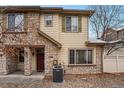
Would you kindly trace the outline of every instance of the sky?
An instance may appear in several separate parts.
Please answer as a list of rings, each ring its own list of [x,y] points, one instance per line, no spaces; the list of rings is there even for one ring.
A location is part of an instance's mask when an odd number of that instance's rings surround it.
[[[78,9],[83,10],[87,8],[89,6],[85,5],[43,5],[43,7],[63,7],[65,9]]]

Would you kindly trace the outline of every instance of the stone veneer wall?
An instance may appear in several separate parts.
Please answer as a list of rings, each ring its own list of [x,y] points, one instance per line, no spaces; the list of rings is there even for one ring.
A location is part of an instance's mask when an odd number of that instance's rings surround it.
[[[81,65],[83,66],[79,65],[81,66],[66,66],[64,67],[65,71],[65,74],[88,74],[86,73],[90,74],[97,73],[101,73],[102,71],[102,53],[101,55],[102,49],[99,47],[97,47],[96,50],[96,65],[92,66],[84,65],[86,66]]]
[[[7,68],[8,73],[12,73],[16,71],[17,70],[17,66],[18,62],[17,56],[15,56],[7,55],[6,58],[7,66],[8,70]]]
[[[59,50],[52,42],[45,38],[41,36],[37,33],[37,29],[41,28],[40,27],[40,14],[35,12],[35,14],[33,11],[32,13],[28,13],[24,15],[27,17],[25,17],[28,23],[27,24],[27,32],[25,33],[16,34],[16,37],[20,37],[18,38],[14,39],[10,38],[13,37],[13,34],[8,34],[10,35],[6,34],[7,35],[8,35],[6,39],[5,40],[4,44],[7,44],[11,46],[12,45],[29,45],[29,46],[24,48],[26,54],[25,55],[24,70],[24,74],[27,75],[31,75],[32,73],[31,68],[32,66],[31,61],[32,63],[31,58],[31,48],[30,48],[32,45],[34,49],[35,47],[35,46],[39,45],[44,46],[45,50],[45,74],[51,74],[52,72],[52,64],[53,60],[59,59],[58,58],[58,52]],[[9,61],[9,63],[10,63],[12,64],[8,66],[7,64],[8,62],[7,56],[3,56],[5,57],[1,58],[2,62],[1,60],[0,65],[1,67],[3,63],[4,65],[4,66],[0,68],[1,70],[0,74],[8,74],[10,72],[14,71],[15,67],[14,64]],[[21,38],[21,41],[24,41],[22,42],[21,43],[19,38]]]
[[[17,70],[17,65],[18,59],[17,61],[17,56],[13,56],[6,54],[7,55],[3,54],[1,55],[0,56],[0,74],[6,74],[14,72]]]
[[[4,55],[0,55],[0,74],[8,74],[8,70],[7,65],[6,56]]]
[[[32,68],[31,64],[32,65],[31,61],[32,62],[31,58],[32,54],[31,51],[29,47],[25,47],[24,50],[24,75],[31,75],[32,73],[32,69],[31,66]]]

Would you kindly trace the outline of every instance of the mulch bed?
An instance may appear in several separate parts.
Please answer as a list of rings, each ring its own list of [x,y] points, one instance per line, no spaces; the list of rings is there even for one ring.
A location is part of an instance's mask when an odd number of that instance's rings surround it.
[[[20,87],[27,88],[25,87],[40,88],[123,88],[124,86],[124,74],[85,74],[81,75],[64,75],[64,79],[63,83],[58,83],[52,82],[52,76],[45,76],[45,78],[43,79],[27,78],[29,79],[19,78],[0,78],[0,87],[11,87],[9,88],[13,87],[17,88]]]

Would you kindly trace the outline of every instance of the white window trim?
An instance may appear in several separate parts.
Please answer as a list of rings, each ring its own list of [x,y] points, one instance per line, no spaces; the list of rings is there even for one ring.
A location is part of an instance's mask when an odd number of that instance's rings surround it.
[[[67,31],[66,28],[66,17],[71,17],[71,21],[72,21],[72,17],[75,17],[73,16],[65,16],[65,31],[69,33],[79,32],[78,31],[78,16],[74,16],[77,17],[77,31],[72,31],[72,27],[71,26],[71,31]]]
[[[94,62],[94,56],[95,58],[94,53],[94,49],[92,48],[69,48],[68,51],[69,55],[68,56],[68,61],[69,59],[68,64],[71,65],[95,65]],[[88,50],[86,51],[91,50],[92,50],[92,63],[91,64],[85,63],[87,64],[76,64],[76,55],[75,57],[76,53],[76,50]],[[70,50],[74,50],[74,55],[75,53],[74,57],[75,59],[74,60],[74,64],[70,64]],[[88,53],[86,54],[88,55]],[[88,58],[88,56],[86,57]]]
[[[53,15],[51,14],[44,14],[44,21],[45,27],[53,27]],[[46,22],[45,17],[48,16],[52,16],[52,24],[51,25],[47,25]]]

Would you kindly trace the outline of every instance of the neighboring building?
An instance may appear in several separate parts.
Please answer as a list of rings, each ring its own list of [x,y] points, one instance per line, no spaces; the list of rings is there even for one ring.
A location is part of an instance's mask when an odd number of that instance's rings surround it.
[[[9,48],[13,47],[18,49],[14,51],[18,53],[18,56],[12,56],[12,54],[7,54],[3,53],[1,48],[0,70],[0,74],[7,74],[12,73],[19,70],[20,71],[24,71],[25,76],[26,75],[31,75],[33,71],[34,72],[43,72],[46,74],[51,74],[53,65],[52,65],[54,61],[58,60],[59,63],[63,63],[64,65],[65,74],[74,74],[95,73],[101,73],[102,71],[102,48],[100,42],[89,42],[88,38],[88,24],[90,16],[94,13],[94,11],[88,10],[69,10],[61,8],[52,8],[30,7],[23,7],[19,6],[21,7],[9,7],[4,10],[0,15],[1,19],[3,16],[4,18],[3,22],[4,24],[5,35],[8,35],[4,42],[3,41],[3,45]],[[17,37],[17,39],[12,39],[13,35]],[[19,36],[22,39],[18,39]],[[15,28],[17,29],[12,29]]]
[[[115,41],[121,39],[123,39],[124,37],[124,29],[119,30],[115,30],[111,28],[109,28],[105,31],[104,35],[101,36],[101,39],[105,41]]]
[[[108,29],[108,31],[107,29],[102,37],[102,39],[106,41],[106,43],[104,47],[103,58],[103,72],[114,73],[120,73],[124,72],[124,29],[118,30]]]

